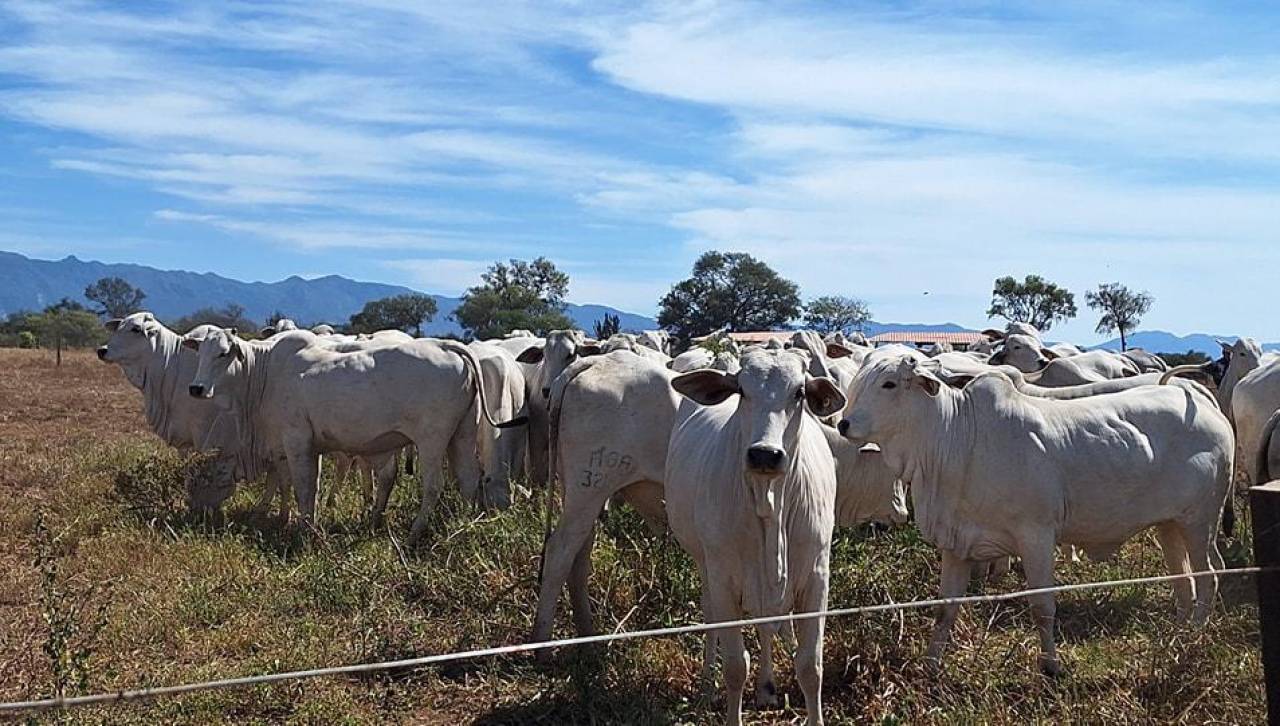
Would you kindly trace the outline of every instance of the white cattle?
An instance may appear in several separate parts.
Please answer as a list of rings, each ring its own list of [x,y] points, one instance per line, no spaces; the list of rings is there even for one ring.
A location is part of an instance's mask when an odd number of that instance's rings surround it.
[[[559,594],[568,581],[576,628],[583,634],[595,632],[587,588],[595,523],[608,501],[617,494],[635,507],[652,526],[665,527],[662,486],[669,438],[679,399],[669,384],[673,375],[666,367],[624,351],[576,360],[554,382],[550,398],[552,484],[561,492],[561,517],[545,548],[538,611],[533,637],[538,642],[550,639]]]
[[[269,338],[275,335],[299,330],[299,328],[295,321],[287,318],[282,318],[277,321],[262,328],[259,333],[262,338]]]
[[[149,312],[141,312],[106,322],[104,327],[112,333],[106,344],[96,351],[100,360],[119,365],[128,381],[142,393],[145,417],[149,428],[167,444],[184,452],[219,450],[228,455],[232,455],[235,442],[229,420],[218,421],[222,411],[211,402],[194,400],[187,393],[187,386],[198,368],[197,355],[183,347],[183,337],[165,327]],[[220,464],[213,480],[189,488],[188,499],[193,509],[210,509],[210,498],[224,499],[234,488],[231,459]],[[202,336],[217,328],[211,326],[200,326],[188,334]]]
[[[1266,449],[1266,442],[1263,435],[1267,421],[1280,406],[1280,361],[1271,358],[1244,375],[1235,386],[1230,396],[1232,417],[1236,430],[1238,446],[1237,451],[1250,484],[1266,483],[1260,478],[1258,462],[1260,453]]]
[[[318,336],[332,336],[336,334],[336,331],[333,326],[326,324],[319,324],[311,328],[312,333]]]
[[[597,342],[588,340],[581,330],[558,330],[550,332],[544,342],[531,341],[516,357],[519,363],[537,366],[535,370],[525,372],[532,380],[529,389],[529,414],[528,475],[532,484],[539,486],[547,484],[548,468],[547,456],[549,436],[548,400],[553,382],[577,358],[600,354],[600,346]]]
[[[487,503],[492,506],[504,507],[510,504],[511,485],[524,468],[528,437],[526,426],[499,428],[491,425],[485,417],[479,416],[478,450],[485,479],[481,490],[495,494],[497,499]],[[527,387],[523,372],[513,355],[503,348],[488,343],[474,342],[468,345],[478,358],[486,391],[490,398],[494,418],[504,422],[527,417]]]
[[[842,409],[846,399],[831,379],[807,377],[801,360],[786,351],[748,351],[737,376],[711,371],[697,371],[674,378],[673,387],[693,403],[683,403],[669,446],[664,489],[668,516],[674,534],[697,564],[702,582],[702,603],[706,622],[824,610],[827,605],[830,551],[836,496],[835,463],[817,418],[828,416]],[[824,621],[815,619],[798,622],[795,670],[804,694],[810,724],[822,724],[821,688]],[[741,628],[727,628],[708,640],[709,645],[720,640],[727,691],[726,723],[740,724],[743,693],[749,669]],[[761,685],[767,686],[773,674],[761,672]],[[724,406],[717,405],[737,394],[737,402]],[[716,650],[708,646],[706,667]]]
[[[989,361],[993,365],[1009,364],[1027,374],[1027,381],[1046,387],[1070,386],[1137,375],[1142,372],[1134,361],[1110,351],[1096,350],[1064,358],[1045,348],[1036,339],[1019,334],[1009,336],[1005,339],[1003,349],[994,354]]]
[[[838,343],[825,341],[814,331],[802,330],[796,332],[789,341],[790,348],[805,351],[809,354],[808,373],[814,377],[825,377],[833,379],[842,392],[847,391],[860,366],[860,361],[844,365],[837,364],[839,360],[851,357],[855,353],[852,348]]]
[[[249,344],[228,331],[214,331],[198,344],[199,366],[189,392],[194,398],[219,398],[235,415],[239,437],[237,453],[243,466],[252,471],[265,459],[282,454],[286,457],[299,510],[308,522],[314,519],[319,454],[337,451],[358,455],[385,454],[414,443],[421,458],[422,502],[410,536],[415,542],[425,531],[428,516],[439,494],[441,466],[446,455],[465,497],[480,500],[480,474],[476,454],[476,420],[472,409],[477,403],[491,425],[504,426],[491,418],[478,361],[467,347],[457,342],[424,340],[338,353],[307,331],[289,332],[273,343]],[[385,492],[379,490],[378,513],[385,505]]]
[[[660,365],[666,366],[672,359],[663,352],[641,342],[637,336],[619,333],[600,344],[601,353],[608,353],[621,350],[630,352]]]
[[[666,355],[669,357],[672,351],[672,346],[673,340],[670,334],[664,330],[648,330],[640,333],[637,337],[637,342],[641,344]]]
[[[1209,573],[1222,567],[1214,536],[1230,486],[1233,445],[1230,425],[1208,393],[1168,386],[1151,386],[1077,400],[1049,400],[1020,394],[1007,376],[996,373],[979,376],[962,389],[952,389],[916,360],[885,358],[863,368],[840,432],[855,442],[875,441],[882,447],[887,463],[910,482],[917,523],[923,536],[942,550],[942,597],[958,597],[965,593],[973,563],[1006,556],[1021,556],[1029,588],[1052,586],[1055,543],[1078,545],[1093,557],[1109,556],[1134,535],[1154,525],[1170,574]],[[1200,623],[1209,615],[1217,585],[1213,576],[1175,584],[1179,611]],[[1031,601],[1040,630],[1042,668],[1054,674],[1060,669],[1053,636],[1054,597],[1040,594]],[[959,608],[944,608],[928,652],[932,662],[939,663]]]

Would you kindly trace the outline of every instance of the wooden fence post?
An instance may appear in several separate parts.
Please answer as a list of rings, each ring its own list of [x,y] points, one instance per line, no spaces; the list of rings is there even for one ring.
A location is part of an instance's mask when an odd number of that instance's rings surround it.
[[[1256,577],[1262,645],[1262,656],[1268,708],[1268,723],[1272,726],[1280,726],[1280,572],[1261,572]],[[1264,485],[1252,487],[1249,494],[1252,521],[1254,558],[1257,566],[1271,568],[1280,567],[1280,481],[1273,481]]]

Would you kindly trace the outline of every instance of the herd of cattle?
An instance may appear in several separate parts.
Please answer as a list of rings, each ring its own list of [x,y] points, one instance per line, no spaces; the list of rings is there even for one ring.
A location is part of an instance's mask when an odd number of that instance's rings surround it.
[[[972,575],[1019,559],[1030,588],[1051,587],[1057,546],[1071,546],[1105,558],[1138,533],[1153,527],[1170,574],[1207,573],[1174,585],[1178,613],[1198,624],[1210,615],[1222,563],[1215,540],[1220,525],[1229,531],[1234,462],[1256,483],[1280,466],[1280,365],[1248,338],[1224,346],[1221,360],[1169,370],[1160,358],[1136,350],[1123,354],[1046,345],[1033,327],[1015,323],[970,351],[920,350],[800,331],[788,339],[742,349],[722,334],[673,357],[669,337],[656,332],[592,341],[576,330],[472,342],[412,338],[396,330],[352,337],[280,323],[260,342],[208,325],[179,336],[146,312],[109,322],[110,341],[97,352],[142,391],[149,427],[173,447],[216,453],[220,473],[190,486],[192,507],[217,509],[238,482],[265,476],[264,511],[278,494],[287,513],[290,491],[304,520],[315,518],[321,454],[375,474],[372,516],[380,519],[399,470],[397,453],[416,449],[422,492],[410,538],[423,536],[448,468],[465,499],[487,508],[505,508],[519,476],[560,496],[560,518],[546,543],[534,640],[550,639],[559,597],[565,585],[579,633],[595,632],[588,591],[595,523],[612,500],[628,502],[658,532],[669,528],[699,568],[707,622],[826,610],[833,527],[869,521],[900,523],[907,519],[906,488],[920,533],[942,552],[941,594],[962,596]],[[741,629],[729,628],[706,638],[705,668],[723,665],[729,723],[739,723],[749,664]],[[823,620],[809,618],[795,625],[795,668],[812,723],[821,723]],[[1041,638],[1041,668],[1057,673],[1054,597],[1046,593],[1030,600]],[[757,701],[775,703],[772,649],[779,628],[762,628]],[[927,652],[931,663],[939,664],[959,608],[943,607]]]

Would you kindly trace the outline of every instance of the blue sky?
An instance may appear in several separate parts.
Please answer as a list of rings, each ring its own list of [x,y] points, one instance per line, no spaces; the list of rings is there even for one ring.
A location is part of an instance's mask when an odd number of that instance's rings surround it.
[[[703,250],[730,249],[754,253],[800,284],[804,295],[847,294],[868,299],[878,320],[984,324],[992,279],[1038,272],[1077,291],[1082,315],[1058,333],[1086,343],[1097,340],[1082,291],[1101,282],[1121,281],[1158,299],[1142,327],[1277,337],[1272,322],[1280,235],[1280,8],[1270,3],[1027,3],[1017,10],[987,2],[784,3],[508,3],[313,0],[259,2],[0,3],[0,248],[37,256],[133,261],[257,280],[333,273],[456,295],[493,259],[548,255],[572,275],[571,299],[647,313]]]

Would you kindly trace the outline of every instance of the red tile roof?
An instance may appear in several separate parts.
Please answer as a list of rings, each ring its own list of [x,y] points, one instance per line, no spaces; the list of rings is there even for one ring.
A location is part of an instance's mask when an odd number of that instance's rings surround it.
[[[981,332],[943,332],[921,331],[910,331],[908,332],[888,332],[870,338],[871,344],[898,343],[942,343],[972,345],[987,338]]]

